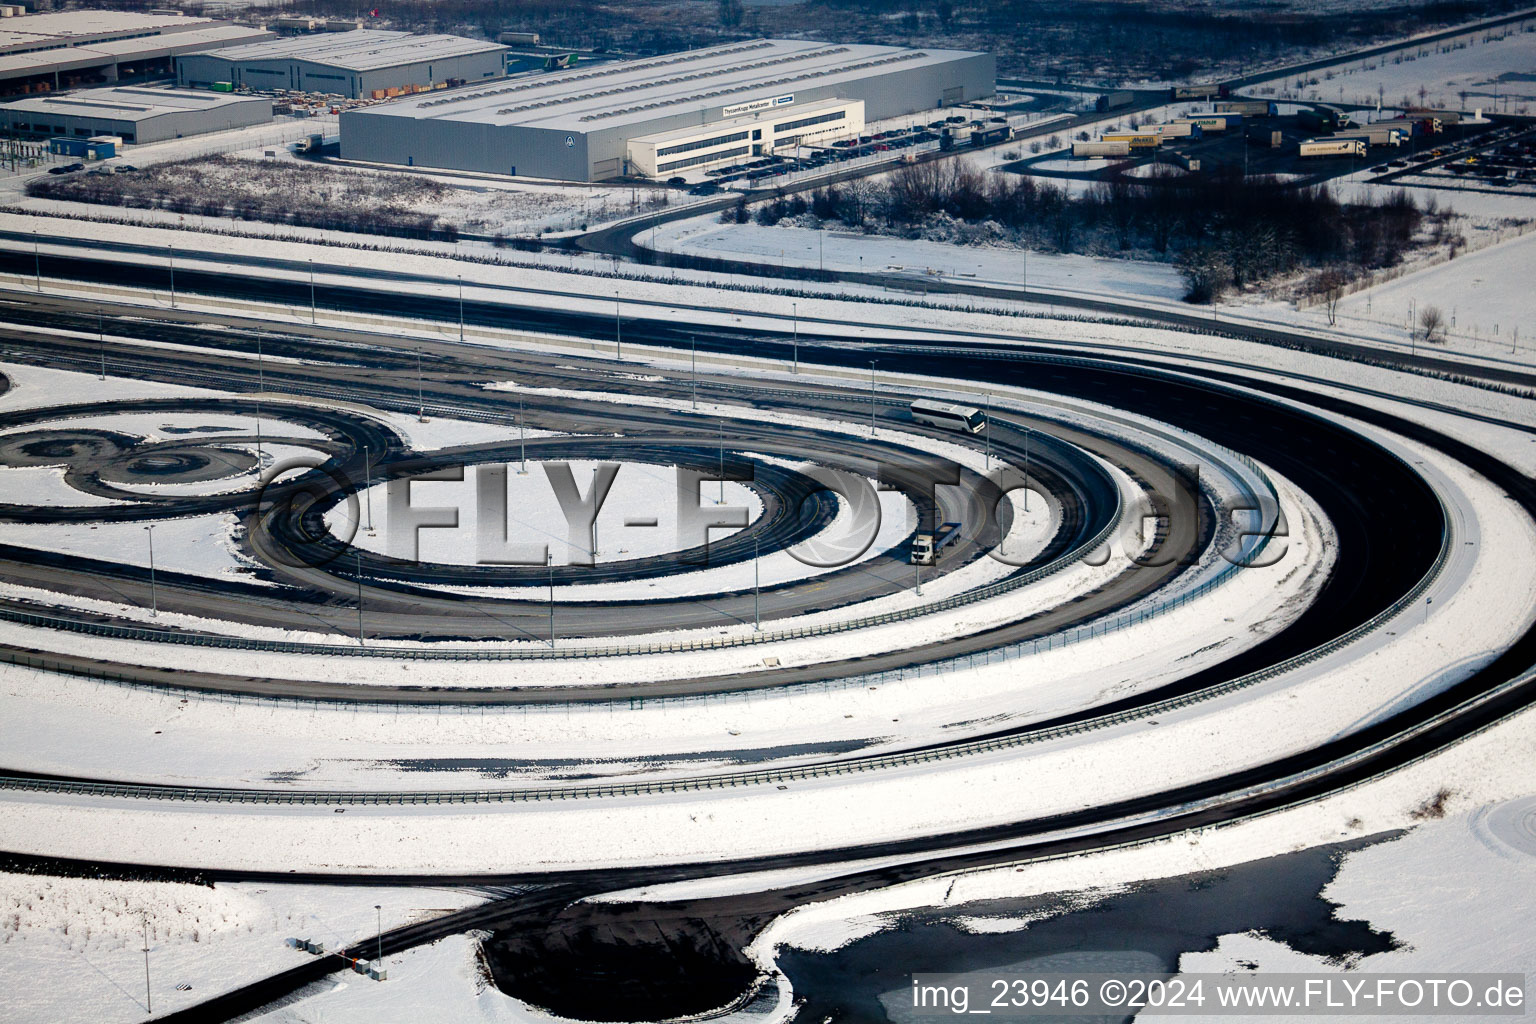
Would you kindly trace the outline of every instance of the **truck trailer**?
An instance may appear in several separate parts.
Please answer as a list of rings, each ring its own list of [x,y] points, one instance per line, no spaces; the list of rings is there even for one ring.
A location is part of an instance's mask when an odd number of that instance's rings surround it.
[[[1366,144],[1363,139],[1353,138],[1309,140],[1300,143],[1298,155],[1302,158],[1337,158],[1341,157],[1362,158],[1366,157]]]
[[[1073,157],[1084,158],[1127,157],[1130,153],[1130,143],[1122,141],[1078,141],[1073,143]]]
[[[1337,131],[1332,137],[1338,139],[1358,138],[1364,140],[1368,146],[1382,146],[1397,147],[1401,146],[1406,132],[1402,126],[1373,124]]]
[[[1201,126],[1185,121],[1177,121],[1168,123],[1144,126],[1142,130],[1146,132],[1154,132],[1165,138],[1187,138],[1197,140],[1203,138],[1203,130]]]
[[[1231,100],[1215,103],[1216,113],[1230,113],[1256,117],[1273,117],[1278,116],[1278,105],[1274,101],[1256,100]]]
[[[1192,124],[1198,126],[1204,132],[1222,132],[1242,126],[1243,116],[1239,114],[1212,114],[1210,115],[1193,115],[1175,118],[1175,122]]]
[[[1315,108],[1299,111],[1298,117],[1302,124],[1311,130],[1319,132],[1332,132],[1349,127],[1353,124],[1348,114],[1326,105],[1319,105]]]
[[[1214,83],[1173,86],[1170,92],[1171,98],[1175,100],[1186,99],[1225,98],[1229,93],[1228,86]]]
[[[1104,142],[1123,142],[1128,144],[1131,149],[1137,149],[1156,148],[1160,146],[1164,137],[1156,133],[1136,132],[1103,133],[1099,141]]]
[[[1101,95],[1095,100],[1095,110],[1101,112],[1130,105],[1134,102],[1134,93],[1127,91],[1118,91]]]

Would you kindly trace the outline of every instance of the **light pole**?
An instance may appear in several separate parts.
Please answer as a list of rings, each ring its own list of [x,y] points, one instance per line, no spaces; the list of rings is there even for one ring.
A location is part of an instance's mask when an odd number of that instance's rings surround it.
[[[261,431],[261,406],[259,396],[264,390],[264,376],[261,332],[257,330],[256,335],[256,342],[258,357],[258,389],[255,407],[256,411],[256,431],[258,454],[258,471],[262,462],[263,455]]]
[[[985,431],[985,449],[986,453],[984,466],[986,470],[990,470],[990,411],[992,396],[988,392],[984,423]]]
[[[98,323],[98,337],[100,360],[100,372],[99,379],[104,381],[106,377],[106,369],[104,339],[104,325],[103,316],[99,307],[96,312]]]
[[[151,597],[152,601],[151,615],[157,618],[158,612],[153,541],[153,524],[149,524],[144,527],[147,533],[148,541]]]
[[[723,505],[723,489],[724,485],[723,466],[723,445],[724,423],[723,418],[719,423],[719,499],[718,504]]]
[[[364,447],[365,465],[365,486],[364,491],[367,514],[367,530],[371,536],[374,532],[371,508],[371,449]]]
[[[313,258],[308,259],[309,267],[309,280],[311,296],[311,315],[312,325],[316,323],[316,297],[314,273]]]
[[[34,254],[35,284],[36,290],[41,293],[40,274],[40,256],[37,229],[34,228],[33,232],[34,242]]]
[[[175,308],[176,302],[176,295],[174,273],[174,246],[167,243],[170,286],[170,303],[172,308]]]
[[[760,631],[760,581],[759,558],[759,540],[754,537],[754,631]]]
[[[376,960],[376,964],[381,970],[383,966],[382,939],[381,905],[376,904],[376,933],[378,937],[378,951]]]
[[[549,576],[549,606],[548,610],[550,646],[554,649],[556,642],[554,608],[554,592],[552,558],[552,552],[546,551],[546,560]]]
[[[1030,431],[1028,427],[1024,427],[1024,483],[1025,489],[1024,506],[1024,510],[1028,512],[1029,490],[1029,449]]]
[[[622,341],[620,311],[620,293],[616,289],[615,296],[615,325],[616,347],[616,358],[622,362]]]
[[[358,639],[360,646],[364,645],[364,599],[362,581],[361,556],[360,550],[355,551],[356,565],[357,596],[358,612]]]
[[[423,376],[422,365],[422,354],[419,344],[416,348],[416,356],[418,375],[418,422],[425,423],[424,406]]]
[[[915,596],[922,597],[921,582],[921,564],[917,562],[913,563],[915,579]]]
[[[594,513],[592,524],[592,556],[595,562],[599,556],[599,549],[597,517]],[[592,470],[593,477],[592,492],[595,495],[596,489],[598,467],[593,465]]]
[[[792,372],[798,375],[798,322],[797,303],[792,302],[793,338],[793,367]]]
[[[146,1012],[153,1014],[150,979],[149,955],[150,949],[148,936],[147,917],[143,918],[144,940],[143,950],[145,961],[146,999]]]
[[[690,335],[691,343],[691,381],[692,409],[697,411],[697,383],[696,360],[696,335]]]
[[[520,446],[520,464],[519,475],[527,475],[526,456],[526,446],[524,404],[523,400],[519,399],[518,423]]]
[[[870,427],[872,440],[876,435],[876,425],[875,421],[876,409],[875,373],[876,361],[870,360]]]
[[[459,327],[459,340],[461,344],[464,342],[464,304],[462,274],[457,275],[458,283]]]

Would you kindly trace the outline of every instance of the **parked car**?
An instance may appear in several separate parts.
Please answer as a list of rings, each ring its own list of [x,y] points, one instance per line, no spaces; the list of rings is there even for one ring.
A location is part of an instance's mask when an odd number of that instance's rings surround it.
[[[680,176],[675,176],[667,179],[667,185],[675,187],[687,186],[687,178]]]

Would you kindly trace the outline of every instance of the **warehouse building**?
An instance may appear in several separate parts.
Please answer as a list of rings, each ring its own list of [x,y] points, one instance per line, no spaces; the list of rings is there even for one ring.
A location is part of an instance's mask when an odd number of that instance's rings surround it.
[[[436,88],[477,82],[504,75],[503,55],[508,48],[495,43],[447,35],[416,35],[402,31],[360,30],[350,32],[276,39],[266,42],[180,57],[177,61],[177,84],[186,88],[208,88],[219,82],[254,90],[290,90],[336,94],[352,99],[381,98],[407,88]]]
[[[35,96],[0,105],[0,129],[24,137],[57,137],[86,138],[117,135],[126,144],[155,142],[268,122],[274,118],[270,99],[226,94],[126,86],[55,95]]]
[[[858,135],[865,123],[982,99],[995,94],[995,61],[990,54],[787,40],[757,40],[560,72],[524,74],[487,87],[469,87],[341,113],[341,155],[347,159],[577,181],[596,181],[632,175],[667,176],[803,143],[826,144],[839,138]]]
[[[269,31],[196,17],[103,10],[78,10],[8,18],[0,22],[0,94],[10,95],[48,92],[131,79],[168,78],[174,74],[173,58],[177,55],[273,38]]]

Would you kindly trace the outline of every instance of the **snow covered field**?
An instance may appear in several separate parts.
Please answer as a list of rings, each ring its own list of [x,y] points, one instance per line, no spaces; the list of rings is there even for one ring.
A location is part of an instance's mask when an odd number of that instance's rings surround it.
[[[964,246],[839,230],[815,230],[782,224],[774,226],[720,224],[715,218],[703,217],[671,222],[655,232],[655,245],[665,250],[698,255],[745,259],[769,264],[814,267],[841,272],[857,272],[920,280],[924,278],[1029,289],[1033,291],[1176,300],[1187,290],[1173,265],[1128,260],[1030,252],[1011,247]],[[650,233],[642,237],[649,245]]]
[[[1484,32],[1469,33],[1452,41],[1459,47],[1443,53],[1445,42],[1331,69],[1321,81],[1305,89],[1305,98],[1375,105],[1379,98],[1387,108],[1425,105],[1442,109],[1528,114],[1536,103],[1536,33],[1499,29],[1501,37],[1484,41]]]

